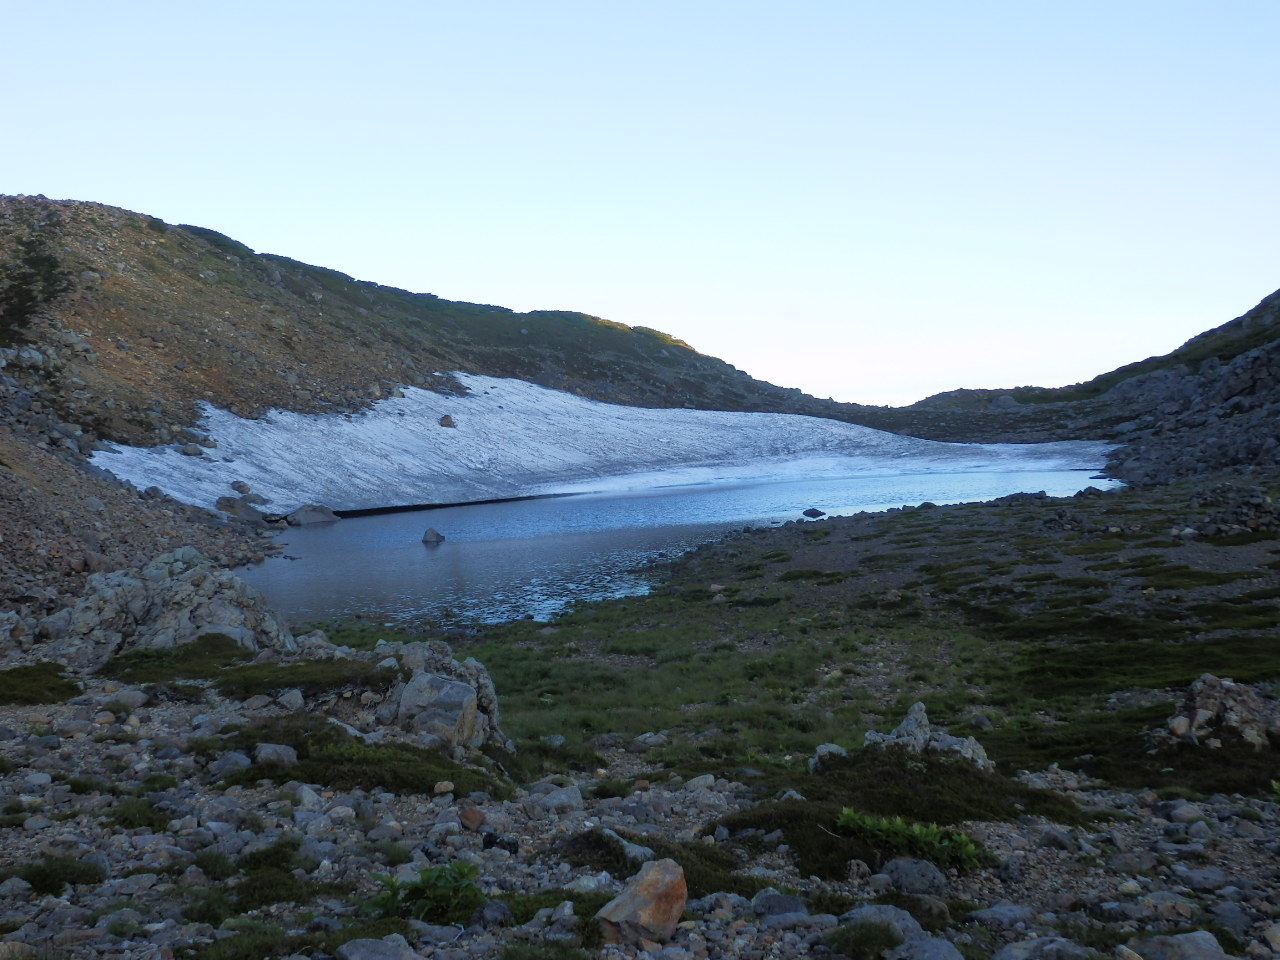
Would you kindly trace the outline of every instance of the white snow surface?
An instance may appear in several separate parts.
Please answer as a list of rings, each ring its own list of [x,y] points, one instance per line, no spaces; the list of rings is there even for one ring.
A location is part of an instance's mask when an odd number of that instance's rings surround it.
[[[911,438],[832,420],[798,415],[639,408],[596,402],[521,381],[458,373],[469,394],[453,397],[407,386],[401,398],[385,399],[359,414],[302,414],[274,409],[261,419],[244,419],[212,405],[203,405],[199,428],[218,444],[198,458],[181,454],[177,445],[150,448],[115,445],[95,453],[92,462],[141,488],[156,485],[179,500],[205,507],[232,493],[229,483],[243,480],[271,503],[267,510],[285,513],[304,503],[321,503],[339,510],[461,502],[553,493],[637,489],[705,482],[944,472],[1095,469],[1105,461],[1107,444],[1079,441],[1044,444],[953,444]],[[456,427],[440,426],[443,415],[451,415]]]

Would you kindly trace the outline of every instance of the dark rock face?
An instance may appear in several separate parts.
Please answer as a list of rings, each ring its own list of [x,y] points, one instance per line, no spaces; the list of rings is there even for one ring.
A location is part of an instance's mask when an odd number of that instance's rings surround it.
[[[1121,479],[1142,483],[1160,482],[1232,467],[1244,471],[1280,465],[1280,438],[1276,426],[1280,416],[1280,292],[1275,293],[1249,313],[1221,329],[1262,339],[1271,331],[1275,337],[1224,361],[1209,355],[1194,372],[1185,366],[1153,372],[1121,383],[1106,394],[1106,400],[1132,408],[1135,417],[1117,427],[1126,444],[1107,469]]]

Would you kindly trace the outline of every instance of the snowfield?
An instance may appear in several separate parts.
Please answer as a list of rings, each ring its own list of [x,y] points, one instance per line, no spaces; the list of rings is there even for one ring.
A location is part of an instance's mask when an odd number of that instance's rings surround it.
[[[904,437],[864,427],[800,415],[639,408],[601,403],[516,380],[457,374],[470,393],[457,398],[406,386],[403,397],[383,400],[360,414],[301,414],[275,409],[262,419],[248,420],[206,404],[199,426],[218,445],[200,457],[182,455],[176,445],[148,448],[117,445],[95,453],[92,462],[141,488],[156,486],[184,502],[210,507],[220,497],[234,494],[229,485],[242,480],[271,502],[267,510],[284,513],[304,503],[322,503],[338,510],[471,501],[551,493],[633,489],[728,480],[948,472],[1096,469],[1104,462],[1108,445],[1092,442],[1037,444],[951,444]],[[455,426],[439,424],[447,414]]]

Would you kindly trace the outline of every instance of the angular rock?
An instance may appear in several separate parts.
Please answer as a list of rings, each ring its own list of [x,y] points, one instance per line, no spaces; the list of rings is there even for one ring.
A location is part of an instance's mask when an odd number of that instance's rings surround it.
[[[883,866],[882,872],[889,877],[894,889],[902,893],[934,895],[944,892],[946,885],[946,877],[937,866],[926,860],[911,858],[895,858]]]
[[[195,549],[186,547],[158,556],[143,567],[90,575],[84,597],[73,606],[49,619],[50,642],[41,647],[41,654],[82,670],[92,670],[123,649],[137,647],[171,648],[190,642],[203,634],[218,633],[231,637],[250,652],[270,647],[293,653],[293,636],[268,606],[260,593],[231,572],[215,568]]]
[[[936,751],[954,753],[968,760],[981,770],[994,770],[994,763],[989,760],[982,745],[972,737],[963,738],[951,736],[942,728],[932,726],[928,720],[925,705],[918,701],[910,708],[907,716],[900,725],[888,734],[869,731],[864,735],[865,745],[904,750],[909,753],[921,754],[927,751]]]
[[[318,504],[307,504],[300,507],[285,517],[286,522],[291,526],[299,526],[333,522],[340,519],[329,507]]]
[[[636,945],[642,940],[665,942],[672,937],[687,901],[687,888],[682,868],[672,859],[647,862],[626,885],[621,894],[601,908],[596,915],[606,942]]]
[[[1178,711],[1167,721],[1167,729],[1171,735],[1183,741],[1195,744],[1229,733],[1237,736],[1256,750],[1268,748],[1272,737],[1280,736],[1280,702],[1264,697],[1255,687],[1205,673],[1191,684]]]

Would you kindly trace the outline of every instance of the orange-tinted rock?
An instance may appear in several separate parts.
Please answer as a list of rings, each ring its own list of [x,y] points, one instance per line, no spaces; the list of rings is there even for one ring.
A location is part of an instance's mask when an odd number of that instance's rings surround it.
[[[596,915],[607,943],[637,944],[642,939],[663,942],[671,938],[683,912],[687,898],[687,888],[682,868],[672,859],[646,862],[641,869],[628,883],[621,894],[602,908]]]

